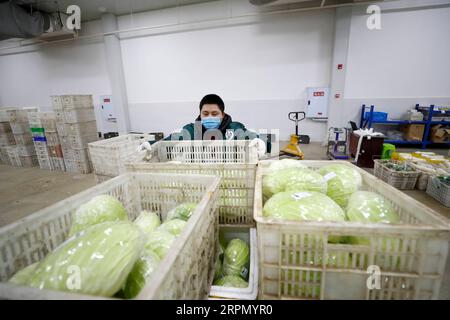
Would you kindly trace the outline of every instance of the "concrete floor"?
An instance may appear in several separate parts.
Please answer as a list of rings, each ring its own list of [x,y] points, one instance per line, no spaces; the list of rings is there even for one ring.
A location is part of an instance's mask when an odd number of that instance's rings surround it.
[[[42,170],[38,168],[18,168],[4,165],[0,165],[0,227],[11,223],[39,210],[88,188],[96,184],[92,174],[84,175]],[[424,192],[414,190],[404,192],[412,197],[430,207],[450,220],[450,209],[443,206]],[[302,149],[305,154],[305,160],[326,160],[325,148],[318,143],[314,143],[307,145],[303,145]],[[450,300],[450,259],[447,260],[446,274],[441,291],[441,299]],[[447,154],[448,150],[437,150],[438,153]],[[404,152],[408,152],[408,149],[403,149]]]

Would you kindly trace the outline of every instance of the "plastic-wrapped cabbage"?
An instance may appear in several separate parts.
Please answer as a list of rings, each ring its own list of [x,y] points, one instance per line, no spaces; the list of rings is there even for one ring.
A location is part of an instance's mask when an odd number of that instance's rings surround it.
[[[90,226],[100,223],[110,221],[123,221],[128,219],[126,211],[120,201],[113,197],[108,195],[100,195],[94,197],[88,202],[80,206],[76,211],[73,217],[73,224],[69,233],[69,237],[82,230]]]
[[[233,275],[227,275],[223,277],[218,279],[214,282],[214,285],[219,286],[228,287],[243,288],[247,288],[249,284],[244,280],[241,277]]]
[[[298,160],[288,159],[281,159],[283,160],[274,161],[272,162],[267,170],[267,175],[270,175],[280,170],[288,168],[307,168],[302,162]]]
[[[240,239],[232,239],[229,243],[224,252],[223,271],[224,275],[232,275],[239,276],[245,279],[248,277],[250,258],[250,251],[249,246],[245,242]]]
[[[282,192],[275,195],[266,202],[263,211],[264,216],[274,218],[289,220],[301,220],[324,221],[345,221],[345,213],[335,202],[323,193],[313,192]]]
[[[125,285],[122,291],[122,296],[126,299],[132,299],[137,296],[145,285],[149,282],[152,277],[152,275],[157,268],[161,260],[158,255],[151,250],[145,249],[144,250],[140,257],[136,262],[126,281]]]
[[[160,226],[161,222],[159,216],[155,213],[154,212],[142,211],[139,216],[135,219],[134,223],[146,234],[149,234],[155,230]]]
[[[371,223],[400,223],[400,217],[395,211],[392,205],[384,198],[376,193],[363,191],[356,192],[350,197],[347,208],[347,217],[349,221]]]
[[[340,164],[335,164],[326,166],[319,169],[319,173],[323,175],[324,179],[327,181],[328,185],[327,195],[343,208],[347,207],[348,200],[352,194],[360,188],[362,184],[362,178],[360,174],[357,170],[346,165]]]
[[[289,168],[285,169],[282,169],[270,175],[263,176],[263,192],[264,196],[269,197],[280,192],[289,191],[314,191],[323,193],[327,193],[327,183],[321,175],[313,170],[301,168]]]
[[[197,205],[198,204],[192,203],[184,203],[180,205],[169,211],[166,220],[179,219],[186,221],[189,219],[195,209]]]
[[[161,259],[163,259],[172,245],[176,238],[173,234],[163,230],[158,230],[151,233],[148,237],[145,247],[146,249],[154,251]]]
[[[58,247],[43,260],[36,268],[33,275],[27,284],[40,289],[49,289],[73,292],[90,295],[111,297],[122,287],[140,254],[145,242],[145,236],[139,228],[127,221],[119,222],[104,222],[87,228]]]
[[[167,231],[175,236],[179,236],[184,228],[187,222],[183,220],[179,219],[171,219],[173,220],[168,220],[163,223],[158,229],[159,230]]]
[[[20,285],[26,285],[28,281],[34,273],[35,269],[38,264],[38,262],[36,262],[20,270],[16,273],[9,280],[9,282]]]
[[[219,257],[216,261],[215,267],[215,271],[214,278],[216,280],[222,277],[223,275],[223,264],[221,258]]]

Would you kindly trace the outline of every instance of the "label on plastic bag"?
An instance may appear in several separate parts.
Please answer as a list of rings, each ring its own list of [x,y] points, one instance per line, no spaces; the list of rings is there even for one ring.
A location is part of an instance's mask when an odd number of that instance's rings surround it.
[[[311,196],[311,193],[307,192],[300,192],[292,194],[292,198],[295,200],[300,200],[307,197]]]
[[[333,172],[331,172],[329,173],[324,176],[324,180],[328,182],[330,180],[336,177],[336,174]]]
[[[242,271],[241,269],[240,275],[243,279],[247,279],[249,272],[248,268],[247,267],[243,267]]]

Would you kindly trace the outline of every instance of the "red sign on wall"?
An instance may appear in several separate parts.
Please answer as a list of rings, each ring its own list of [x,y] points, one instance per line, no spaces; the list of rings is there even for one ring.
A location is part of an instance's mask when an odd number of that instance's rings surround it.
[[[326,94],[322,91],[317,91],[319,92],[315,92],[314,91],[313,96],[318,97],[319,96],[323,96]]]

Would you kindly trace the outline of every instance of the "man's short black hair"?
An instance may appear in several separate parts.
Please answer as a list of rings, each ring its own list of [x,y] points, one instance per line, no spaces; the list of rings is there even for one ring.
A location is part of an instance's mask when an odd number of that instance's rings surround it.
[[[203,105],[208,104],[214,104],[218,105],[219,109],[223,112],[224,112],[225,106],[223,101],[218,95],[214,94],[209,94],[205,96],[204,96],[200,102],[199,107],[201,112]]]

